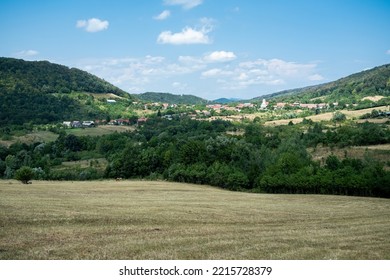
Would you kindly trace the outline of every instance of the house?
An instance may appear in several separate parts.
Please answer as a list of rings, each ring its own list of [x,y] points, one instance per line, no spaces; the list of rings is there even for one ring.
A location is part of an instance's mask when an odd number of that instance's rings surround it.
[[[203,110],[202,112],[204,116],[208,117],[211,116],[211,112],[207,111],[208,110]]]
[[[116,100],[112,99],[107,99],[107,103],[116,103]]]
[[[117,125],[130,125],[130,121],[127,119],[117,119],[116,122]]]
[[[70,121],[64,121],[63,124],[65,127],[70,128],[72,127],[72,122]]]
[[[312,109],[316,109],[317,108],[317,104],[300,104],[300,107],[303,108]]]
[[[82,127],[95,127],[95,125],[94,121],[83,121],[82,123]]]
[[[288,104],[283,102],[279,102],[273,107],[276,109],[282,109]]]
[[[73,121],[71,126],[73,127],[71,128],[78,128],[82,127],[82,123],[79,121]]]

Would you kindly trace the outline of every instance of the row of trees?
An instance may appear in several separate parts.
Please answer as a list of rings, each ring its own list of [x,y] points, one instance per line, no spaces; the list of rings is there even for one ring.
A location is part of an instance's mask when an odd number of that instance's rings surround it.
[[[242,126],[223,121],[202,122],[188,119],[168,121],[164,119],[156,118],[146,122],[144,126],[133,132],[119,133],[95,137],[87,136],[77,137],[71,134],[61,133],[56,141],[49,143],[38,143],[31,145],[15,144],[8,148],[0,147],[0,173],[6,178],[13,178],[18,170],[27,165],[34,171],[34,177],[42,179],[51,179],[84,180],[102,178],[145,178],[214,185],[232,190],[242,190],[275,193],[309,193],[355,195],[390,197],[390,173],[384,170],[382,165],[368,158],[363,160],[347,158],[342,160],[332,155],[328,157],[322,163],[313,161],[307,151],[308,146],[340,144],[345,145],[360,143],[373,144],[390,142],[389,129],[377,124],[365,124],[327,129],[316,123],[309,125],[305,134],[300,126],[265,127],[255,123]],[[64,161],[72,161],[87,158],[104,158],[108,161],[105,167],[92,164],[85,168],[76,168],[62,169],[57,167]],[[234,130],[244,131],[232,136]]]

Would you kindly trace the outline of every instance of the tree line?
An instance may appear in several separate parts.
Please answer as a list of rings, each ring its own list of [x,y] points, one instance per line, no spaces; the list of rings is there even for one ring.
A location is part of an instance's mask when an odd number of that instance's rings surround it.
[[[390,197],[390,172],[385,170],[383,164],[367,157],[363,159],[345,158],[341,159],[332,154],[320,162],[314,161],[306,149],[319,145],[343,147],[353,145],[365,145],[390,143],[390,130],[384,125],[367,123],[339,126],[330,128],[318,123],[307,122],[302,129],[302,125],[290,125],[274,127],[265,127],[258,123],[236,124],[221,120],[211,121],[197,121],[189,119],[174,119],[170,121],[162,118],[152,118],[134,132],[116,133],[100,136],[76,136],[62,132],[56,141],[49,143],[37,143],[29,145],[17,143],[8,148],[0,146],[0,173],[5,178],[14,178],[17,171],[26,165],[34,170],[36,179],[71,180],[85,180],[107,178],[115,178],[154,179],[213,185],[231,190],[274,193],[333,194]],[[84,159],[106,158],[107,165],[103,168],[92,160],[89,167],[62,169],[57,167],[63,162]]]

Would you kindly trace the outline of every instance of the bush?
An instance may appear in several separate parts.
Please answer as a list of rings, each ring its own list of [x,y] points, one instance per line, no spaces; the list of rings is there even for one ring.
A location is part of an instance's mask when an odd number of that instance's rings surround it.
[[[338,111],[334,113],[332,119],[333,122],[341,122],[346,120],[346,115]]]
[[[28,184],[30,180],[34,177],[34,173],[33,169],[27,166],[22,166],[21,168],[16,171],[15,175],[15,179],[20,181],[24,184]]]

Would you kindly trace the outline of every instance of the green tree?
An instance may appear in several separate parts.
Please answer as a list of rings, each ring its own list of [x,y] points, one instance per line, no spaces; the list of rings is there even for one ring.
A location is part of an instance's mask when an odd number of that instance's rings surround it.
[[[332,119],[333,122],[341,122],[346,120],[346,115],[338,111],[334,113]]]
[[[33,169],[27,166],[22,166],[21,168],[16,171],[15,175],[15,179],[20,181],[24,184],[28,184],[30,180],[34,177],[34,173]]]

